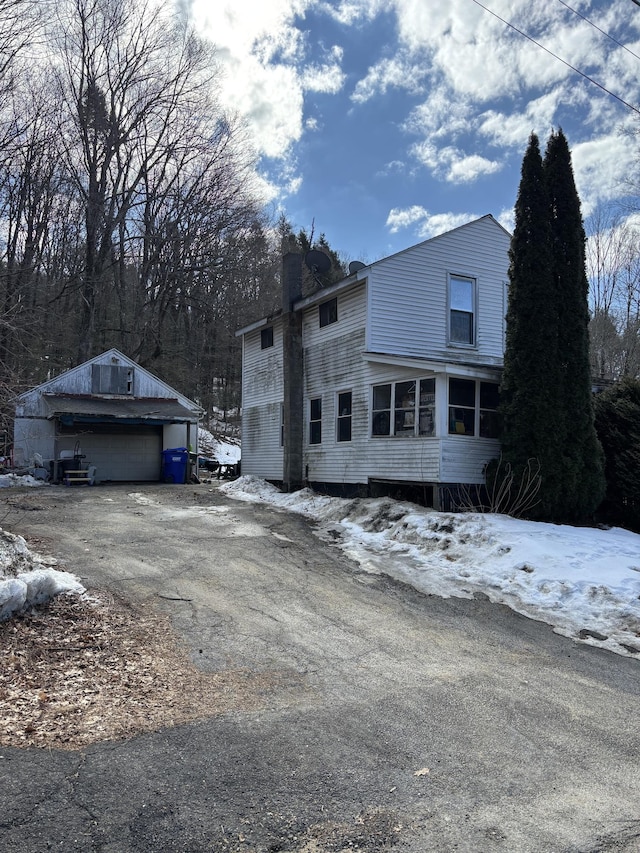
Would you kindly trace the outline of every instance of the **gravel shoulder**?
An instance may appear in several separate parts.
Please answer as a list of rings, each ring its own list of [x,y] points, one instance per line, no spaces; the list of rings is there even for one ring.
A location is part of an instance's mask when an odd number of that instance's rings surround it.
[[[74,612],[70,600],[18,623],[13,637],[0,632],[0,649],[24,660],[0,690],[28,689],[33,732],[13,720],[11,734],[0,734],[0,830],[6,851],[215,851],[325,853],[348,850],[457,851],[636,851],[640,849],[639,725],[640,669],[638,662],[568,641],[546,627],[483,600],[467,601],[424,596],[388,578],[363,573],[337,549],[318,540],[307,520],[265,507],[232,502],[211,485],[41,489],[3,496],[4,526],[79,576],[102,605]],[[85,707],[66,707],[74,680],[85,690]],[[46,667],[62,677],[57,686],[44,682]]]

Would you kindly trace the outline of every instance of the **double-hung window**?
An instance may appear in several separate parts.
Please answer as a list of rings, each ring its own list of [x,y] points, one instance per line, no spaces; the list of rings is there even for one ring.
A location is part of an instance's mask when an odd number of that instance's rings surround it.
[[[422,379],[382,384],[373,386],[372,403],[372,436],[394,436],[398,437],[431,436],[435,435],[435,379],[430,377]]]
[[[336,436],[338,442],[350,442],[352,437],[352,391],[346,391],[344,392],[339,392],[337,396],[337,425]]]
[[[474,278],[453,275],[449,276],[449,341],[454,344],[475,345],[475,320],[476,282]]]
[[[322,398],[314,398],[310,400],[309,440],[309,444],[321,444],[322,438]]]

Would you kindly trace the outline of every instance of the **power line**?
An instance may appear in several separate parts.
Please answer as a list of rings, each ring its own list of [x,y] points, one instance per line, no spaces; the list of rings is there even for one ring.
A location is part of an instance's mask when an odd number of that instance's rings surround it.
[[[640,57],[627,47],[608,33],[600,28],[599,26],[583,15],[582,13],[568,5],[564,0],[557,0],[565,7],[597,30],[602,34],[636,58],[640,60]],[[633,1],[640,5],[640,0],[634,0]]]
[[[504,24],[533,43],[540,48],[591,83],[598,87],[607,94],[611,96],[640,116],[640,109],[625,100],[611,91],[591,77],[562,58],[536,40],[525,32],[519,29],[514,25],[500,16],[477,0],[471,0],[476,4],[499,20]]]

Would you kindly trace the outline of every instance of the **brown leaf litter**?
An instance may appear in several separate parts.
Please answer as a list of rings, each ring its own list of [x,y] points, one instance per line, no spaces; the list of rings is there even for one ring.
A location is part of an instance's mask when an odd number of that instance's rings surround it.
[[[169,619],[142,605],[132,605],[105,592],[97,600],[63,593],[44,605],[0,623],[0,746],[77,749],[98,741],[118,739],[202,719],[233,710],[252,711],[265,706],[269,694],[282,683],[283,674],[232,670],[210,673],[197,669],[172,629]]]

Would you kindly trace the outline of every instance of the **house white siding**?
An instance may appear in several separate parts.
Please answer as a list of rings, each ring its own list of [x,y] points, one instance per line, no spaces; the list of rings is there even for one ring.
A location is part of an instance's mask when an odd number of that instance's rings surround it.
[[[284,394],[283,385],[283,348],[282,321],[278,320],[273,324],[273,346],[261,349],[261,327],[244,335],[243,343],[242,394],[243,403],[242,422],[242,473],[280,482],[283,477],[283,450],[281,442],[282,408]]]
[[[367,336],[367,349],[374,352],[469,363],[498,364],[502,363],[504,324],[504,291],[507,279],[509,236],[491,218],[484,218],[420,244],[375,264],[369,274],[369,322]],[[474,347],[449,344],[448,339],[448,282],[450,274],[469,277],[476,281],[476,303],[475,308],[476,338]]]
[[[367,450],[368,394],[364,378],[365,364],[363,357],[365,338],[366,306],[366,282],[360,282],[338,296],[337,303],[338,321],[320,329],[317,305],[306,309],[303,316],[304,374],[304,449],[305,479],[311,482],[356,483],[362,482],[362,470]],[[340,443],[337,438],[337,394],[346,391],[352,392],[352,441]],[[322,398],[322,443],[313,445],[309,443],[309,427],[310,399]]]

